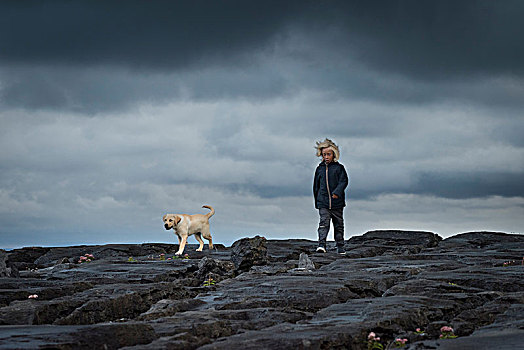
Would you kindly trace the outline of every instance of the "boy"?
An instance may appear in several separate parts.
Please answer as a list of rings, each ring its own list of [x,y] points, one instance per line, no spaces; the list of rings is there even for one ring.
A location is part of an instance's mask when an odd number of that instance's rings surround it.
[[[343,165],[338,163],[339,155],[339,149],[332,141],[326,138],[323,142],[316,142],[317,156],[322,157],[322,161],[316,169],[314,177],[313,190],[315,206],[319,211],[320,219],[318,230],[319,245],[316,251],[326,253],[326,241],[330,225],[330,221],[333,221],[334,229],[334,236],[337,246],[337,252],[340,254],[345,254],[344,243],[344,229],[343,210],[345,206],[345,190],[349,183],[349,178]]]

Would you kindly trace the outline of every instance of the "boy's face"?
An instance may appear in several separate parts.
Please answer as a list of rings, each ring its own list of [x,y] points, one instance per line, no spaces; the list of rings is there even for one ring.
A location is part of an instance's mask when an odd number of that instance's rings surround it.
[[[322,155],[323,161],[327,164],[331,163],[333,160],[333,151],[330,149],[324,148],[326,149],[322,149]]]

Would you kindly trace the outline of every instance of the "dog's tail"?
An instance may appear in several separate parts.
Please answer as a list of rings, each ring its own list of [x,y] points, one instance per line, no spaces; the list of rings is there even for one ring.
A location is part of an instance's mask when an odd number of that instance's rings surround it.
[[[206,205],[204,205],[203,208],[206,208],[212,210],[207,214],[205,215],[209,218],[208,219],[215,214],[215,211],[213,207]]]

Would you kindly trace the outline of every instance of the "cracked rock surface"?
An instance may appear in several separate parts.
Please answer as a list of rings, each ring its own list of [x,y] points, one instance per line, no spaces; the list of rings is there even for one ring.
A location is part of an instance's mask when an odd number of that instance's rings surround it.
[[[511,349],[521,347],[524,336],[524,236],[493,232],[475,232],[459,234],[444,240],[434,233],[409,231],[372,231],[345,241],[346,255],[338,255],[332,241],[326,253],[315,253],[316,242],[305,240],[267,240],[262,237],[244,238],[227,247],[219,245],[212,251],[195,252],[196,245],[186,245],[187,257],[173,257],[179,246],[167,244],[120,244],[50,248],[32,247],[0,252],[0,349],[268,349],[368,349],[368,333],[374,332],[385,349],[392,349],[396,338],[407,339],[405,349]],[[451,326],[457,338],[440,340],[442,326]],[[78,263],[84,254],[93,254],[93,261]]]

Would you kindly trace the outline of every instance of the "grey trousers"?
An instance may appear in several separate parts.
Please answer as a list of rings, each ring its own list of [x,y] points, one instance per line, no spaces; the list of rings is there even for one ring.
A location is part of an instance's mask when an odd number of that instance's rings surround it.
[[[338,247],[344,247],[344,229],[343,208],[330,209],[324,208],[319,209],[320,220],[318,230],[319,246],[325,247],[328,233],[330,228],[330,221],[333,220],[334,230],[334,236],[336,243]]]

